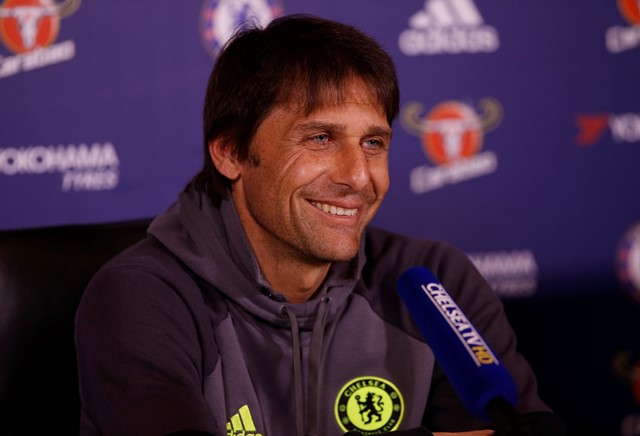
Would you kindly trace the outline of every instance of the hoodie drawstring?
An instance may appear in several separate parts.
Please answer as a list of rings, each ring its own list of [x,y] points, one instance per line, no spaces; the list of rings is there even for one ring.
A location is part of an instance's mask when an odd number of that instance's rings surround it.
[[[303,405],[302,388],[301,357],[301,353],[299,333],[299,327],[295,315],[284,306],[283,306],[282,310],[288,315],[292,333],[292,339],[293,345],[292,349],[294,373],[294,386],[295,412],[297,436],[304,436],[304,420],[302,414]]]
[[[319,431],[320,377],[322,366],[322,349],[324,338],[325,326],[331,299],[323,296],[320,303],[316,319],[312,331],[309,355],[308,420],[309,431],[306,436],[317,436]],[[282,311],[287,314],[290,322],[292,336],[294,377],[294,387],[296,432],[297,436],[305,436],[303,410],[303,384],[302,380],[301,355],[302,351],[300,346],[299,327],[295,315],[283,305]]]
[[[309,408],[308,406],[309,429],[308,436],[318,436],[319,428],[319,420],[320,412],[319,408],[320,402],[320,388],[321,382],[320,378],[322,373],[322,349],[324,337],[326,320],[329,312],[329,305],[332,301],[327,297],[323,297],[321,301],[316,320],[313,327],[311,339],[309,358]]]

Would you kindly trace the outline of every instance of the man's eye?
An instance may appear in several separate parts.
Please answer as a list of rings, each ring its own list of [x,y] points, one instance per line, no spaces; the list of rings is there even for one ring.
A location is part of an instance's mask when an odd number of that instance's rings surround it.
[[[384,142],[378,139],[368,139],[364,141],[365,146],[367,146],[369,148],[384,148]]]
[[[327,134],[321,134],[313,136],[313,141],[319,143],[326,143],[329,139],[329,135]]]

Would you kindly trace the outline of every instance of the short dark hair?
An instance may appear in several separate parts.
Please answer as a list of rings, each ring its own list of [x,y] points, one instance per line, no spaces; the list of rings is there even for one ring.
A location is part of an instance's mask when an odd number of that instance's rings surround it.
[[[308,114],[328,103],[343,102],[348,81],[355,77],[361,79],[372,91],[384,112],[390,125],[399,111],[399,88],[394,64],[390,57],[375,40],[354,27],[333,21],[307,15],[288,15],[275,19],[263,29],[256,25],[238,30],[218,56],[208,82],[203,111],[204,166],[191,182],[198,191],[209,195],[216,206],[226,195],[231,182],[216,169],[209,154],[208,143],[215,139],[221,140],[241,163],[250,157],[249,147],[258,128],[267,115],[277,106],[293,103]]]

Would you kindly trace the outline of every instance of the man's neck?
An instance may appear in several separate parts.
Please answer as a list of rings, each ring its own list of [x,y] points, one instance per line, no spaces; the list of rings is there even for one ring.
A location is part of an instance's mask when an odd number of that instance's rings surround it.
[[[288,302],[296,304],[305,302],[311,299],[317,293],[325,279],[331,265],[330,263],[325,264],[312,267],[307,264],[286,259],[269,258],[269,260],[257,256],[263,274],[271,286],[273,290],[283,294]]]

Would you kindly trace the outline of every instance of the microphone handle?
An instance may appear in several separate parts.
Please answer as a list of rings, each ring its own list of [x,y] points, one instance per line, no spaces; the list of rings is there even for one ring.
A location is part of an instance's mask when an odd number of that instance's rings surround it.
[[[501,397],[496,397],[489,402],[486,409],[488,415],[492,422],[494,429],[496,432],[495,436],[535,436],[529,424],[523,415],[519,414],[513,406],[513,405]]]

